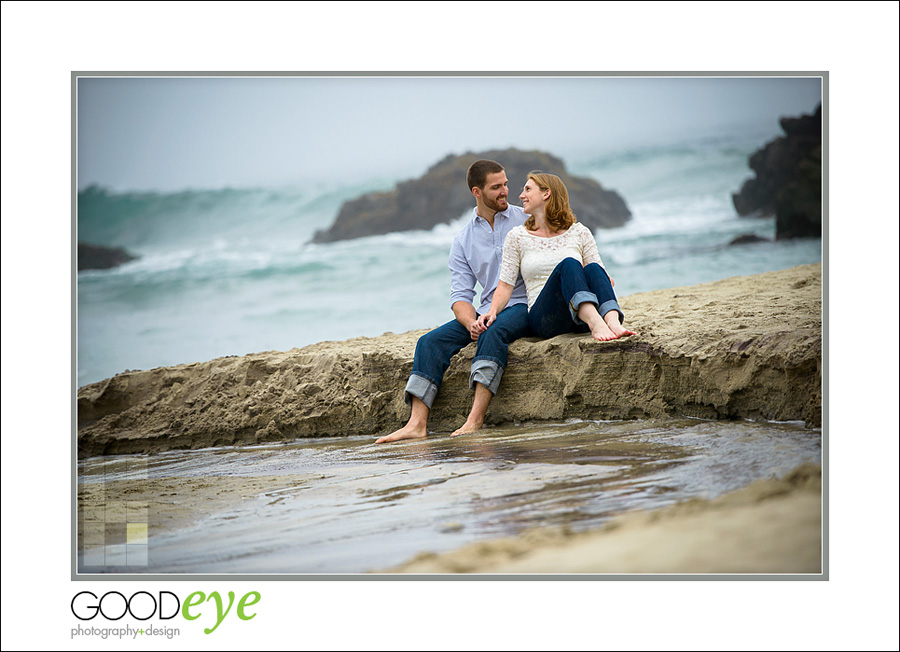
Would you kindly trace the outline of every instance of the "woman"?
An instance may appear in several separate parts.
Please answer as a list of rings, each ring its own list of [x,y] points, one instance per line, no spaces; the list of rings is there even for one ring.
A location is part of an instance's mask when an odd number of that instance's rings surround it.
[[[516,227],[508,234],[504,245],[500,273],[500,280],[488,312],[479,318],[484,326],[489,326],[506,306],[520,272],[526,285],[529,325],[535,335],[545,339],[569,332],[590,332],[598,341],[608,341],[636,334],[622,326],[624,316],[618,305],[611,281],[604,268],[594,239],[589,229],[578,223],[569,206],[567,189],[558,176],[539,172],[531,172],[520,196],[525,213],[530,216],[523,226]]]

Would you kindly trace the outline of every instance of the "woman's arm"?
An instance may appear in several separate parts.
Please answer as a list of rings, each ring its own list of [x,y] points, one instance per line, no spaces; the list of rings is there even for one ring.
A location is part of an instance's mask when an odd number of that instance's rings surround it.
[[[493,295],[492,302],[489,311],[480,317],[477,321],[486,328],[492,324],[496,319],[497,315],[506,307],[511,297],[514,286],[500,280],[496,289]]]
[[[519,275],[520,264],[521,258],[517,233],[523,227],[516,227],[508,233],[505,239],[502,254],[498,285],[495,289],[489,311],[478,319],[476,323],[483,329],[488,327],[496,318],[499,313],[507,306]]]

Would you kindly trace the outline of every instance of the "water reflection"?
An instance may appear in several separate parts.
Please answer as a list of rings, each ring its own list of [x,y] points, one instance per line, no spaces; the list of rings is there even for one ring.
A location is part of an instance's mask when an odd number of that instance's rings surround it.
[[[761,478],[781,476],[803,462],[820,462],[821,433],[794,423],[718,422],[679,419],[616,422],[525,423],[497,428],[462,437],[437,436],[422,440],[375,446],[371,437],[305,440],[289,444],[90,459],[79,463],[80,497],[79,532],[87,532],[85,517],[128,496],[146,501],[150,532],[146,563],[141,566],[98,563],[97,551],[80,536],[80,567],[88,572],[355,573],[390,567],[424,551],[442,552],[484,538],[514,535],[529,527],[563,525],[577,531],[598,526],[612,516],[632,509],[652,509],[693,497],[712,498]],[[197,517],[187,520],[171,516],[174,502],[182,512],[198,509]],[[208,513],[201,513],[206,500],[217,505]]]

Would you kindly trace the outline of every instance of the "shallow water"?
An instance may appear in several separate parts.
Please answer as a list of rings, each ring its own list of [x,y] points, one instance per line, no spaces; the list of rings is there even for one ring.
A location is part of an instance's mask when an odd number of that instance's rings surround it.
[[[225,509],[185,526],[156,535],[152,529],[163,521],[150,503],[148,518],[152,535],[146,543],[146,557],[134,565],[113,565],[109,544],[105,563],[79,553],[79,570],[84,572],[169,573],[357,573],[387,569],[425,551],[444,552],[481,539],[515,535],[530,527],[564,525],[575,531],[596,527],[613,516],[631,510],[656,508],[694,497],[713,498],[762,478],[781,477],[803,462],[821,462],[821,431],[806,429],[802,423],[715,422],[692,419],[661,419],[646,421],[530,423],[487,429],[478,434],[455,438],[438,435],[421,440],[374,446],[372,437],[312,439],[289,444],[90,459],[79,463],[80,484],[170,478],[197,479],[285,476],[275,487],[227,504]],[[182,501],[198,500],[182,490],[177,498]]]

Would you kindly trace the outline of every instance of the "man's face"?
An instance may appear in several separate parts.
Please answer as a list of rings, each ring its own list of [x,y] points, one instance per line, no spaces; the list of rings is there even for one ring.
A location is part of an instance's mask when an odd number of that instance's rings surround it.
[[[481,189],[481,195],[482,203],[488,208],[496,212],[501,212],[507,210],[508,206],[508,182],[506,173],[501,171],[487,175],[485,186]]]

